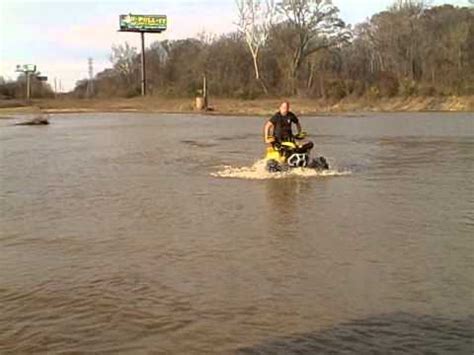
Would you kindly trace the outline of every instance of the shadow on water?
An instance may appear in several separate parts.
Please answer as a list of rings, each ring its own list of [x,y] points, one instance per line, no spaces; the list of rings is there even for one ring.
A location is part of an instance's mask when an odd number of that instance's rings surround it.
[[[462,319],[454,319],[431,316],[424,316],[405,313],[391,313],[352,321],[311,333],[296,335],[292,337],[270,340],[252,347],[242,348],[236,352],[240,354],[312,354],[321,353],[340,354],[344,353],[367,354],[391,354],[395,353],[422,354],[473,354],[474,348],[474,314]]]

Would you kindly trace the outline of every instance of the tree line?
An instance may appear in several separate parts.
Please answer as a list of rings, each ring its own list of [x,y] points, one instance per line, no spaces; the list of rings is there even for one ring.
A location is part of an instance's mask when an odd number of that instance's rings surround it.
[[[474,8],[448,5],[430,7],[422,0],[398,0],[388,9],[353,27],[346,25],[340,17],[338,8],[329,0],[235,0],[239,20],[236,31],[218,36],[202,33],[195,38],[154,42],[146,50],[148,92],[152,95],[175,97],[192,97],[200,92],[203,74],[207,79],[211,96],[250,99],[267,96],[295,96],[330,99],[367,96],[371,98],[422,95],[474,95]],[[132,97],[140,95],[140,56],[137,49],[126,43],[112,47],[110,58],[112,67],[97,74],[93,81],[93,96],[98,98],[119,97]],[[89,80],[80,80],[71,94],[80,98],[91,96],[91,92],[87,90]]]
[[[26,98],[27,84],[27,80],[26,75],[22,73],[15,81],[7,80],[0,76],[0,99],[22,99]],[[51,98],[55,96],[55,95],[50,85],[43,81],[39,78],[42,73],[35,73],[30,75],[30,90],[32,97],[39,98]]]

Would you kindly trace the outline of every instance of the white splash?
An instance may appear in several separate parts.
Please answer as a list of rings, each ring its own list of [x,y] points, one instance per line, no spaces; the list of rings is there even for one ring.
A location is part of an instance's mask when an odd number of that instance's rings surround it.
[[[251,167],[240,167],[224,166],[222,170],[210,174],[214,177],[258,180],[273,179],[279,179],[293,177],[302,177],[306,178],[323,177],[342,176],[351,175],[350,171],[327,170],[323,171],[317,171],[313,169],[303,168],[295,168],[285,172],[268,172],[266,169],[266,160],[263,159],[256,162]]]

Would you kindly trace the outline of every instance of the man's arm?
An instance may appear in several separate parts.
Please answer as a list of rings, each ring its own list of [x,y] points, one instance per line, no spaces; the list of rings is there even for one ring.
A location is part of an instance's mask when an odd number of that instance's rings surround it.
[[[299,121],[297,121],[296,125],[297,129],[297,133],[298,135],[302,133],[302,127]]]
[[[301,134],[302,132],[302,127],[298,118],[293,112],[292,115],[292,120],[293,122],[296,126],[297,130],[297,134]]]
[[[266,144],[270,144],[274,142],[273,132],[274,126],[272,122],[271,121],[267,121],[264,127],[264,140]]]

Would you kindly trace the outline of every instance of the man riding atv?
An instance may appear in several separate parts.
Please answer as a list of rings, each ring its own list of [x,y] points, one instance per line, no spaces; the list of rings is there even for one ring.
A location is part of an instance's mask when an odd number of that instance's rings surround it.
[[[278,146],[283,142],[294,142],[295,138],[299,139],[304,137],[299,120],[293,112],[289,111],[290,107],[290,103],[286,101],[281,104],[279,111],[265,124],[264,131],[264,135],[265,143],[272,147]],[[297,129],[297,133],[294,137],[292,130],[292,124],[295,124]],[[313,146],[312,142],[306,143],[307,149],[311,149]]]
[[[295,140],[300,140],[304,139],[306,135],[302,130],[301,124],[295,114],[290,111],[290,105],[287,100],[280,105],[279,111],[270,120],[266,122],[264,129],[264,139],[267,146],[267,169],[270,171],[282,171],[288,168],[301,167],[307,167],[322,170],[329,168],[326,160],[322,157],[310,161],[309,154],[314,145],[313,143],[309,141],[303,144],[297,144]],[[297,130],[297,134],[293,136],[292,125],[296,125]]]

